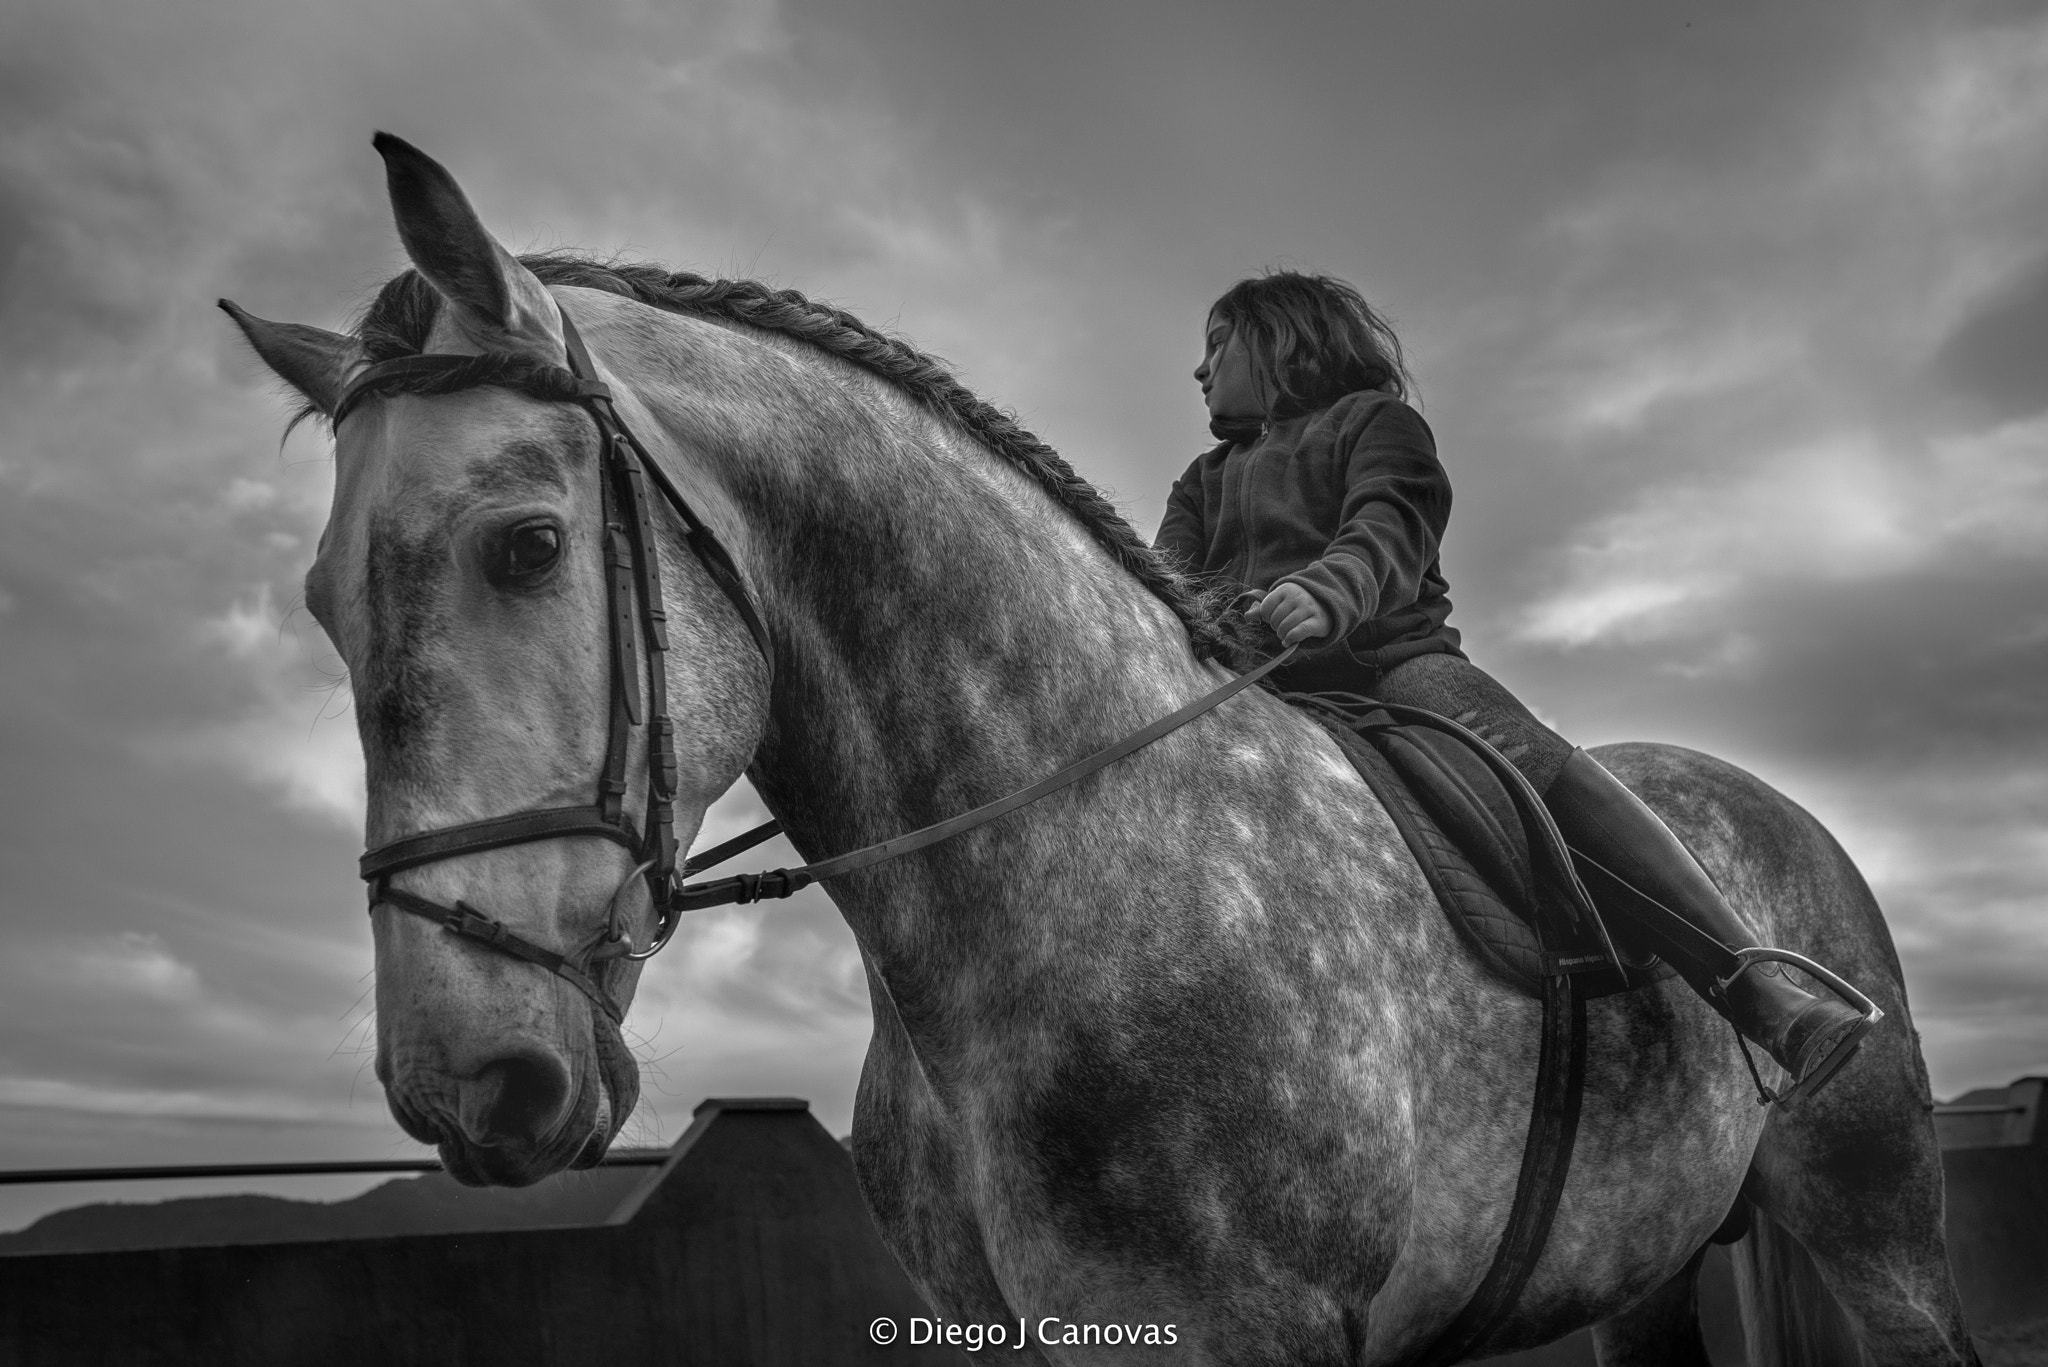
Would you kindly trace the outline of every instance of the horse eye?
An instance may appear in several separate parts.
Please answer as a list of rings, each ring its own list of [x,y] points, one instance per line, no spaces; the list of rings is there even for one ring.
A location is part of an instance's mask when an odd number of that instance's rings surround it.
[[[493,578],[501,582],[529,580],[543,573],[554,565],[560,554],[561,533],[559,528],[547,522],[531,522],[513,528],[504,538]]]

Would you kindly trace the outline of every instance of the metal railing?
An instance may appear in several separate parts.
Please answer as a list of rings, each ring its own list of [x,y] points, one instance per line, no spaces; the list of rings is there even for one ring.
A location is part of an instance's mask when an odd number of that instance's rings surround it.
[[[422,1173],[443,1171],[443,1165],[436,1159],[353,1160],[349,1161],[179,1165],[15,1170],[0,1172],[0,1186],[45,1183],[223,1178],[262,1176],[297,1176],[365,1173]],[[605,1155],[598,1166],[612,1167],[657,1166],[666,1161],[670,1153],[663,1151],[630,1151]]]

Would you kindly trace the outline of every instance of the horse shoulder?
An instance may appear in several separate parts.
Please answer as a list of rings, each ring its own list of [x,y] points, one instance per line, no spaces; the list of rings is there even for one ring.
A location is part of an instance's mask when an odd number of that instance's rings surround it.
[[[1008,1323],[1016,1318],[995,1278],[968,1190],[968,1155],[955,1122],[925,1074],[884,984],[869,966],[869,984],[875,1026],[856,1094],[852,1156],[861,1191],[883,1240],[935,1313],[957,1322]]]

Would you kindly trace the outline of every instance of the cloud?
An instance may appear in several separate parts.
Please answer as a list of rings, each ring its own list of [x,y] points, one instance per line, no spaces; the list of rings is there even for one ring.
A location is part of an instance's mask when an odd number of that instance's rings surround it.
[[[1965,319],[1941,346],[1933,364],[1938,377],[1965,394],[1983,402],[1997,417],[2009,419],[2036,415],[2048,406],[2048,367],[2041,362],[2048,353],[2048,258],[2043,258],[2018,277],[1990,292],[1975,313]]]
[[[2041,569],[2048,524],[2048,428],[2027,396],[2044,373],[2021,347],[2047,288],[2030,223],[2048,213],[2048,177],[2010,173],[2022,149],[2048,139],[2048,24],[1956,26],[1872,49],[1862,81],[1823,85],[1761,145],[1709,165],[1635,158],[1617,160],[1588,191],[1558,204],[1542,228],[1554,252],[1553,299],[1534,298],[1518,324],[1527,351],[1514,389],[1521,425],[1542,451],[1549,483],[1511,509],[1576,520],[1553,547],[1525,546],[1520,577],[1540,588],[1501,614],[1515,643],[1556,650],[1661,640],[1685,651],[1690,667],[1737,667],[1777,647],[1749,626],[1759,600],[1797,584],[1898,580],[1946,563],[2016,559]],[[1965,417],[1953,400],[1959,390],[1986,400],[1987,408]]]
[[[1658,405],[1685,399],[1722,398],[1800,366],[1806,342],[1780,320],[1734,319],[1717,329],[1702,329],[1697,319],[1670,310],[1600,320],[1561,341],[1581,353],[1576,365],[1588,379],[1583,389],[1572,396],[1555,416],[1564,421],[1566,438],[1638,429]]]
[[[1063,445],[1080,469],[1150,506],[1205,439],[1188,375],[1201,307],[1228,280],[1283,257],[1355,276],[1410,329],[1460,496],[1453,582],[1476,654],[1505,662],[1571,733],[1676,735],[1740,755],[1819,807],[1869,865],[1898,921],[1938,1073],[2038,1057],[2039,1008],[2023,980],[2039,795],[2006,780],[2034,761],[2042,719],[2042,430],[2011,359],[2034,325],[2048,24],[1946,9],[1725,6],[1673,25],[1639,5],[1533,12],[1253,15],[1223,6],[1127,11],[730,2],[295,7],[230,0],[26,0],[0,18],[0,548],[0,828],[9,831],[1,1017],[15,1097],[83,1113],[213,1114],[205,1143],[256,1143],[267,1113],[390,1131],[349,1041],[368,946],[352,871],[363,799],[354,729],[322,691],[339,669],[294,604],[332,478],[310,427],[277,458],[283,405],[210,301],[227,292],[268,316],[334,325],[399,263],[369,132],[387,126],[446,161],[514,247],[570,242],[787,282],[903,330]],[[654,1074],[641,1124],[669,1133],[706,1092],[801,1091],[843,1124],[868,1020],[857,948],[816,891],[789,903],[695,917],[649,971],[632,1019]],[[751,825],[760,803],[743,789],[713,810],[699,847]]]
[[[230,1092],[93,1084],[70,1079],[0,1074],[0,1107],[118,1118],[257,1122],[269,1126],[284,1123],[317,1121],[332,1124],[362,1124],[362,1117],[335,1105],[310,1103],[304,1096],[285,1091],[238,1090]]]
[[[345,678],[329,673],[324,687],[312,680],[339,667],[322,631],[308,623],[303,633],[286,632],[278,620],[267,582],[231,604],[225,612],[199,621],[196,633],[201,641],[219,644],[240,667],[240,680],[250,699],[234,718],[215,721],[192,721],[138,739],[141,753],[162,764],[224,766],[265,791],[280,795],[291,808],[333,821],[352,831],[361,831],[366,799],[359,741],[348,719]]]
[[[13,949],[0,973],[0,1017],[11,1040],[22,1040],[25,1021],[65,1025],[46,1046],[13,1050],[0,1074],[0,1107],[112,1112],[126,1106],[136,1116],[259,1121],[268,1124],[316,1116],[334,1119],[347,1106],[348,1080],[359,1061],[339,1049],[349,1034],[317,976],[284,964],[283,975],[300,974],[302,980],[276,1000],[271,979],[255,979],[232,952],[227,955],[183,918],[168,917],[165,929],[12,934]]]
[[[278,500],[279,492],[274,485],[238,475],[231,479],[223,495],[223,504],[234,511],[248,511],[268,508]]]
[[[1537,603],[1530,608],[1520,634],[1527,641],[1575,647],[1620,634],[1636,635],[1652,623],[1667,622],[1677,617],[1676,609],[1695,601],[1714,587],[1710,582],[1657,581],[1628,575]]]
[[[2048,778],[2044,778],[2042,746],[2036,745],[2001,769],[1979,764],[1865,777],[1865,792],[1831,794],[1829,804],[1843,807],[1836,833],[1857,853],[1886,913],[1905,966],[1913,1010],[1931,1069],[1945,1088],[1998,1084],[2048,1064],[2048,934],[2048,839]]]
[[[1716,482],[1656,483],[1635,494],[1631,505],[1586,529],[1562,554],[1561,588],[1527,606],[1517,631],[1522,640],[1577,648],[1612,638],[1694,637],[1726,629],[1732,607],[1787,582],[1857,580],[1904,575],[1959,547],[1974,556],[1996,548],[2024,555],[2025,538],[2007,534],[2039,522],[2048,505],[2011,496],[2041,482],[2037,454],[2048,447],[2048,424],[2038,431],[1951,442],[1932,452],[1888,452],[1879,438],[1848,435],[1810,446],[1766,452]],[[1925,478],[1929,464],[1940,477]]]
[[[149,932],[129,931],[113,937],[98,938],[66,946],[63,951],[50,957],[50,967],[82,991],[123,993],[176,1002],[190,1002],[198,996],[200,986],[197,971],[171,954],[161,936]]]
[[[248,598],[237,601],[219,616],[202,620],[199,626],[201,637],[215,640],[237,657],[246,658],[256,655],[277,635],[278,629],[268,584],[260,584]]]
[[[1632,505],[1585,529],[1557,558],[1561,568],[1545,577],[1560,587],[1524,606],[1512,629],[1521,642],[1568,649],[1618,641],[1676,640],[1729,642],[1755,631],[1759,599],[1799,586],[1846,585],[1954,569],[1991,574],[2026,572],[2048,580],[2048,417],[1983,431],[1888,445],[1879,433],[1763,455],[1720,484],[1655,484],[1636,494]]]
[[[300,695],[237,722],[189,729],[144,745],[145,752],[174,762],[226,765],[262,789],[280,796],[292,809],[327,819],[352,832],[361,832],[366,802],[362,759],[356,733],[346,720],[328,715]]]
[[[1887,130],[1897,133],[1897,145],[1918,152],[1913,169],[1930,188],[1945,191],[1984,189],[2023,194],[2036,189],[2003,174],[2013,153],[2038,146],[2039,131],[2048,120],[2048,27],[2037,10],[2021,7],[2002,16],[1988,10],[1977,23],[1944,29],[1928,50],[1911,55],[1926,62],[1926,75],[1898,93],[1867,89],[1857,107],[1885,110]]]

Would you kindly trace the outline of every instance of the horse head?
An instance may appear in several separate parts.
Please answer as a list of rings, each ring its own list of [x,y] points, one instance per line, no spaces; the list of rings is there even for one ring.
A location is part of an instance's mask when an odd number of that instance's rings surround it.
[[[578,829],[404,862],[372,883],[379,1074],[395,1118],[465,1182],[518,1185],[598,1159],[638,1100],[638,1069],[611,1013],[630,1000],[640,966],[609,945],[648,945],[659,932],[658,889],[638,876],[658,755],[649,756],[653,681],[630,675],[651,648],[646,579],[626,587],[623,621],[615,572],[620,512],[597,408],[578,405],[565,304],[576,306],[593,341],[632,323],[634,304],[609,293],[547,286],[492,237],[446,169],[398,139],[379,135],[398,232],[416,271],[385,288],[410,293],[415,352],[477,361],[420,385],[376,385],[397,347],[388,335],[353,336],[258,319],[222,301],[265,362],[335,425],[336,496],[306,587],[306,604],[347,662],[366,765],[369,858],[420,837],[516,814],[588,809]],[[659,548],[674,694],[674,835],[686,849],[707,807],[742,771],[765,722],[765,665],[732,603],[661,518],[648,529]],[[619,416],[653,441],[655,456],[713,512],[725,506],[675,434],[636,397],[636,379],[596,366]],[[493,952],[395,903],[482,916],[522,943],[581,963],[588,986],[529,957]],[[623,838],[597,839],[605,771],[626,779],[613,807]],[[634,716],[618,721],[626,692]]]

